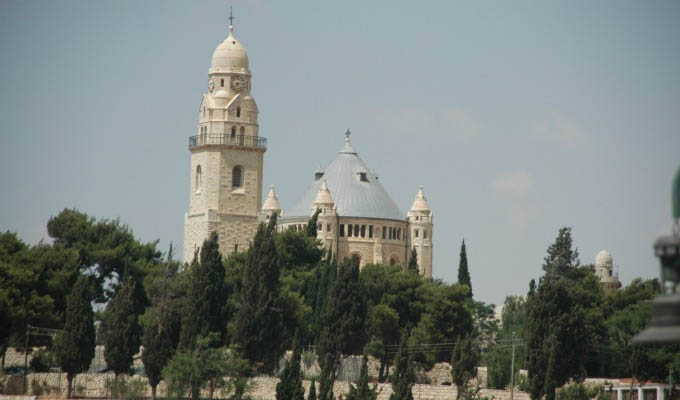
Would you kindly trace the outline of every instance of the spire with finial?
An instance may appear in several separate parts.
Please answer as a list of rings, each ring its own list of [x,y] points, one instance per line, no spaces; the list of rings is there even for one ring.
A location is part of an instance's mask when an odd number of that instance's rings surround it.
[[[233,22],[235,18],[233,15],[233,4],[230,3],[230,15],[228,19],[229,19],[230,23],[229,28],[230,32],[233,32],[234,28],[234,26]]]
[[[271,185],[267,198],[262,208],[263,211],[268,212],[281,213],[281,208],[278,201],[277,194],[276,196],[274,185]]]
[[[429,212],[430,210],[427,200],[424,194],[423,186],[420,186],[420,187],[413,204],[411,208],[411,212],[418,211],[425,212]]]
[[[345,133],[346,138],[345,141],[348,142],[350,141],[350,137],[351,133],[350,129],[348,128]]]

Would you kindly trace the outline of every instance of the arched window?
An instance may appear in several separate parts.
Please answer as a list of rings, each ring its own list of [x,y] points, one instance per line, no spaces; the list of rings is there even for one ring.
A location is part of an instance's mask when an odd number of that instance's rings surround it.
[[[237,166],[233,168],[232,173],[232,187],[235,188],[239,188],[243,186],[243,176],[242,178],[243,171],[241,166]]]
[[[241,117],[241,108],[239,107],[237,107],[236,112],[236,117],[239,118]]]
[[[201,167],[199,164],[196,168],[195,179],[195,191],[196,193],[200,192],[201,184]]]

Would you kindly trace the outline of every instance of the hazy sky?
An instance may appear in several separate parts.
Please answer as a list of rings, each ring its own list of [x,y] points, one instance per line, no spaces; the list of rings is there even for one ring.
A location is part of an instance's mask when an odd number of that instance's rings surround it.
[[[561,226],[571,226],[583,263],[591,263],[599,249],[609,249],[624,284],[636,277],[654,277],[660,274],[651,247],[657,236],[670,232],[670,182],[680,160],[680,1],[472,1],[468,2],[334,1],[234,1],[236,36],[248,50],[253,74],[253,93],[260,111],[260,134],[268,139],[264,176],[265,188],[275,183],[284,210],[312,182],[314,169],[331,161],[350,127],[353,145],[405,213],[409,209],[419,185],[423,185],[434,214],[434,275],[450,282],[456,279],[460,241],[465,237],[475,297],[499,304],[507,294],[525,294],[530,278],[539,276],[545,251]],[[31,244],[47,237],[45,222],[62,209],[74,207],[95,217],[120,218],[143,241],[159,240],[163,252],[171,241],[180,248],[189,195],[188,136],[195,134],[200,98],[207,89],[207,74],[213,49],[227,36],[228,1],[1,1],[0,17],[0,229],[14,231]]]

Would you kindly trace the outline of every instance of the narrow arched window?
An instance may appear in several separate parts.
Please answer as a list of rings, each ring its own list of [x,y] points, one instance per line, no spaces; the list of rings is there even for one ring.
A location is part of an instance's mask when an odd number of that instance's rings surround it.
[[[199,164],[196,168],[195,179],[195,192],[200,192],[201,184],[201,167]]]
[[[237,166],[233,168],[232,173],[232,187],[235,188],[239,188],[243,186],[243,178],[242,176],[243,172],[242,167],[238,166]]]
[[[241,108],[239,107],[237,107],[236,112],[236,117],[239,118],[241,117]]]

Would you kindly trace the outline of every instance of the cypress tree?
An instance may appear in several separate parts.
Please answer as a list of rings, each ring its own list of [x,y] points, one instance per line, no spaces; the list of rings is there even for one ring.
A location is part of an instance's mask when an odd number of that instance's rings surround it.
[[[225,271],[220,252],[218,234],[214,232],[203,244],[200,250],[200,262],[195,258],[190,267],[190,276],[189,291],[182,319],[180,338],[180,349],[187,350],[193,348],[197,337],[202,336],[206,337],[212,332],[223,334],[226,326],[223,311],[227,295],[224,281]]]
[[[301,358],[301,349],[298,340],[298,333],[296,332],[293,349],[292,357],[288,360],[280,377],[280,380],[276,387],[276,400],[304,400],[304,389],[302,385],[302,374],[300,366]]]
[[[389,400],[413,400],[412,389],[415,380],[415,376],[413,366],[413,355],[409,353],[408,344],[408,329],[404,329],[398,351],[394,360],[395,370],[391,377],[392,388],[393,392]]]
[[[147,308],[143,330],[142,342],[143,348],[142,360],[151,390],[151,399],[155,400],[157,386],[162,378],[162,370],[175,352],[173,337],[177,338],[178,319],[174,314],[178,311],[170,309],[173,307],[171,295],[172,289],[171,281],[175,278],[178,270],[178,263],[172,260],[172,244],[168,253],[163,276],[154,282],[158,282],[159,297],[152,299],[152,307]]]
[[[132,277],[128,277],[109,303],[105,309],[101,325],[105,347],[104,355],[108,368],[118,374],[130,372],[134,355],[138,352],[141,340],[141,329],[138,323],[138,316],[136,312],[138,308],[135,304],[135,293],[137,284]]]
[[[346,400],[376,400],[378,393],[376,384],[373,388],[369,388],[368,378],[368,356],[366,352],[364,352],[362,362],[359,378],[355,385],[351,385]]]
[[[63,331],[57,336],[54,346],[54,351],[62,370],[67,373],[67,399],[71,397],[73,377],[77,374],[87,371],[94,356],[95,350],[95,333],[92,308],[90,303],[91,297],[89,290],[89,278],[81,275],[77,280],[71,293],[67,298],[66,319]]]
[[[417,252],[415,248],[416,247],[413,247],[408,261],[407,270],[412,272],[416,272],[417,273],[419,269],[418,267]]]
[[[312,216],[308,221],[306,229],[306,232],[308,236],[315,238],[317,237],[318,216],[321,210],[318,207]]]
[[[458,283],[460,284],[467,285],[470,289],[470,297],[472,297],[472,291],[471,280],[468,268],[468,262],[466,252],[466,248],[464,240],[463,240],[461,245],[460,254],[459,266],[458,271]]]
[[[283,341],[281,312],[276,307],[279,294],[279,271],[274,234],[275,234],[276,218],[272,217],[268,225],[260,224],[252,244],[248,252],[247,261],[242,273],[242,284],[238,298],[239,307],[235,316],[233,336],[234,342],[242,352],[245,359],[249,360],[256,370],[260,372],[272,372],[279,361]]]
[[[469,334],[468,336],[459,338],[454,348],[450,364],[452,380],[457,385],[457,399],[461,398],[461,394],[466,390],[469,380],[477,375],[477,365],[479,361],[479,351],[472,338]]]

